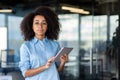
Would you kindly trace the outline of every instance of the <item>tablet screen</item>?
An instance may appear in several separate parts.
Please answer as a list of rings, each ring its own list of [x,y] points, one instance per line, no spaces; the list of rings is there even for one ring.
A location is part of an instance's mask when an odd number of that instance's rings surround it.
[[[54,61],[56,62],[60,61],[60,56],[64,55],[65,54],[69,54],[72,50],[74,48],[64,47],[60,49],[60,50],[55,57]]]

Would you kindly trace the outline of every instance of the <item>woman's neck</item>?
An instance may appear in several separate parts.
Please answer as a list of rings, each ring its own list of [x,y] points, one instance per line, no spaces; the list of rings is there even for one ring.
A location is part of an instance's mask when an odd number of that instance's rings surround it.
[[[46,37],[43,35],[40,36],[35,36],[37,39],[42,40]]]

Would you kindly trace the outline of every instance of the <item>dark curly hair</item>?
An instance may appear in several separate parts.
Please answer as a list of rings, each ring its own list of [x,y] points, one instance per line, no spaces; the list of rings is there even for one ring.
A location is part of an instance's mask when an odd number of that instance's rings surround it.
[[[33,20],[36,15],[40,15],[44,16],[47,22],[48,26],[48,28],[45,34],[45,36],[49,39],[53,40],[57,40],[58,39],[59,31],[60,33],[60,28],[58,16],[54,11],[49,8],[45,6],[41,6],[37,8],[36,7],[35,11],[28,14],[24,17],[21,23],[21,24],[20,28],[22,33],[24,37],[24,39],[25,41],[30,40],[35,36],[35,34],[32,28]]]

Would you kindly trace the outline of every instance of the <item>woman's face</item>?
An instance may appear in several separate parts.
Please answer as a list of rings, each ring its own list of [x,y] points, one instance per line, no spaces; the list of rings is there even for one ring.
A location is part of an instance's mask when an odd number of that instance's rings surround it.
[[[45,34],[47,30],[47,23],[45,17],[41,15],[36,15],[33,20],[33,30],[35,34],[35,36],[45,36]]]

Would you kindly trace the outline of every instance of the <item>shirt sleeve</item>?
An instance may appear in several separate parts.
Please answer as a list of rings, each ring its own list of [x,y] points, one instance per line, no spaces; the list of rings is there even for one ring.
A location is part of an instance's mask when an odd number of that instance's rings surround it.
[[[30,58],[29,51],[26,45],[24,44],[23,44],[20,49],[20,58],[19,67],[21,71],[23,76],[25,77],[25,73],[29,68],[30,70]]]

